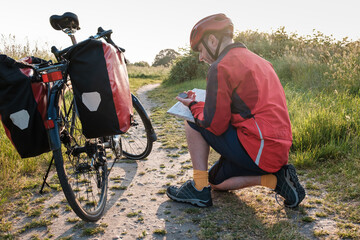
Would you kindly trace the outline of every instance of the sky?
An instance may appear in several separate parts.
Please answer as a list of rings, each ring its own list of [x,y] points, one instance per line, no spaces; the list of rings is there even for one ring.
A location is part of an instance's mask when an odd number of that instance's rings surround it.
[[[98,1],[88,0],[63,0],[59,1],[39,0],[13,0],[9,1],[1,0],[0,34],[7,36],[11,33],[19,43],[24,42],[28,39],[30,43],[50,47],[54,45],[61,49],[71,45],[70,38],[60,31],[53,30],[49,22],[49,17],[54,14],[60,15],[66,12],[72,12],[78,15],[81,29],[75,35],[78,41],[83,40],[90,36],[95,34],[99,26],[113,30],[112,38],[117,45],[126,49],[125,55],[131,62],[146,61],[151,65],[156,55],[162,50],[169,48],[177,51],[181,48],[189,47],[189,35],[194,24],[206,16],[217,13],[224,13],[231,18],[237,31],[251,30],[265,32],[272,32],[284,25],[286,32],[294,32],[302,36],[311,35],[314,29],[339,40],[348,37],[352,40],[360,40],[360,1],[356,0],[304,0],[300,1],[288,0],[254,0],[250,1],[236,0],[105,0]]]

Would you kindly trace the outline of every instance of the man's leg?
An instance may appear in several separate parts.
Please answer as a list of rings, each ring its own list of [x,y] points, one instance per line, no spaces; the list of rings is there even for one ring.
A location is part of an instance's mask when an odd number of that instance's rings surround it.
[[[302,201],[306,194],[304,189],[300,183],[297,176],[296,172],[295,167],[290,164],[284,166],[277,172],[273,174],[269,174],[258,176],[239,176],[231,177],[217,184],[211,183],[210,184],[213,190],[235,190],[243,188],[248,187],[259,185],[267,187],[273,190],[284,198],[284,204],[286,207],[293,208],[297,207]],[[210,169],[210,175],[212,176],[212,180],[210,182],[214,181],[214,177],[219,171],[219,167],[215,170]]]
[[[266,187],[270,188],[274,190],[276,186],[277,180],[275,175],[271,174],[265,174],[267,175],[255,176],[240,176],[232,177],[223,181],[222,183],[216,185],[214,184],[210,184],[213,190],[235,190],[244,188],[248,187],[257,186],[257,185]]]
[[[201,191],[205,187],[209,185],[208,180],[208,170],[207,172],[208,164],[209,151],[210,147],[203,137],[200,132],[194,130],[185,120],[185,129],[188,146],[192,162],[193,168],[193,179],[195,184],[195,188]]]
[[[212,184],[211,185],[212,189],[217,190],[235,190],[243,188],[248,187],[259,185],[261,185],[261,176],[240,176],[236,177],[232,177],[228,179],[227,179],[221,183],[216,185]]]
[[[188,146],[192,162],[193,168],[194,169],[203,171],[207,171],[208,166],[208,162],[209,150],[210,149],[209,145],[205,140],[201,134],[201,133],[195,130],[185,121],[185,129]]]
[[[175,201],[183,202],[192,204],[201,207],[207,207],[212,206],[211,189],[208,182],[208,174],[207,169],[208,163],[208,159],[210,147],[201,134],[201,133],[195,130],[185,121],[185,129],[188,146],[193,166],[194,176],[194,181],[188,181],[184,183],[181,187],[171,186],[167,189],[167,196]]]

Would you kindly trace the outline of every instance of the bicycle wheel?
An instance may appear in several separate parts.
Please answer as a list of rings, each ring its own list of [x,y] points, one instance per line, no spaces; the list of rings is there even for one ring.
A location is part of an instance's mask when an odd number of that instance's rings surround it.
[[[121,135],[121,139],[123,155],[128,158],[137,160],[138,159],[142,159],[146,157],[150,154],[153,145],[153,141],[155,141],[156,136],[155,134],[148,116],[146,112],[138,99],[132,94],[133,112],[133,122],[131,126],[127,132]]]
[[[83,137],[81,123],[76,112],[72,91],[70,90],[64,95],[59,108],[59,113],[60,121],[59,126],[60,132],[61,148],[53,152],[58,175],[63,191],[70,206],[79,217],[85,221],[94,222],[101,218],[105,207],[107,196],[107,164],[105,151],[101,146],[101,139],[86,139],[84,135]]]

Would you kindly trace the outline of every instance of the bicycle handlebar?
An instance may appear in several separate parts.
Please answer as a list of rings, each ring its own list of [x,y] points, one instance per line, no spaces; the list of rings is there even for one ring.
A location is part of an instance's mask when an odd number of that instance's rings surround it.
[[[113,33],[111,29],[106,31],[101,27],[98,28],[98,32],[96,35],[92,36],[91,36],[87,39],[80,42],[64,49],[63,50],[59,50],[54,46],[52,46],[51,51],[55,56],[58,60],[59,60],[62,55],[63,55],[71,49],[86,41],[90,39],[97,39],[104,38],[104,40],[112,45],[122,52],[125,52],[125,49],[119,47],[113,42],[111,38],[111,34]]]
[[[106,31],[104,31],[102,27],[99,27],[98,30],[98,34],[104,32],[106,32],[102,35],[105,37],[102,37],[106,40],[105,41],[109,43],[118,49],[119,51],[124,52],[125,52],[125,49],[117,46],[112,40],[111,38],[112,30]],[[106,33],[110,31],[111,31],[110,33]]]

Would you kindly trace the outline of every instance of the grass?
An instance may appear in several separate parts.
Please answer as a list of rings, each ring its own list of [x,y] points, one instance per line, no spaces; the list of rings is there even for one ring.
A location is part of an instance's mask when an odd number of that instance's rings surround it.
[[[127,188],[127,186],[114,185],[109,188],[112,190],[126,190]]]
[[[137,212],[131,212],[126,215],[126,216],[130,218],[134,217],[139,216],[140,213],[141,215],[141,210]]]
[[[0,228],[0,232],[2,233],[9,232],[12,228],[12,222],[7,221],[3,219],[1,221]]]
[[[52,224],[50,220],[43,218],[39,219],[34,219],[30,222],[26,224],[25,225],[23,229],[23,231],[24,231],[35,228],[42,227],[46,227]]]
[[[108,225],[104,223],[101,224],[97,226],[87,228],[83,229],[83,230],[81,235],[84,236],[91,236],[96,235],[100,233],[104,233],[106,228],[108,227]]]
[[[155,229],[153,232],[154,234],[159,235],[166,235],[167,233],[168,232],[164,229]]]
[[[139,67],[132,65],[128,67],[128,71],[130,80],[130,88],[132,92],[134,92],[139,88],[144,85],[158,83],[162,81],[169,71],[169,68],[159,67]]]
[[[166,189],[161,189],[156,193],[158,194],[162,195],[160,194],[165,194],[166,193]]]
[[[33,217],[40,216],[42,213],[44,207],[42,206],[38,206],[36,207],[31,209],[27,212],[27,216],[29,217]]]
[[[80,218],[75,217],[77,218],[69,218],[69,216],[66,220],[66,222],[72,223],[76,223],[80,221]]]

